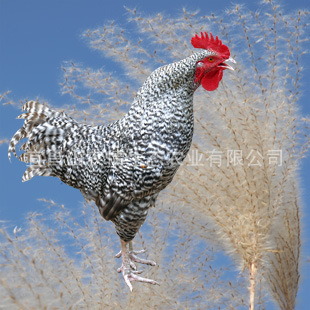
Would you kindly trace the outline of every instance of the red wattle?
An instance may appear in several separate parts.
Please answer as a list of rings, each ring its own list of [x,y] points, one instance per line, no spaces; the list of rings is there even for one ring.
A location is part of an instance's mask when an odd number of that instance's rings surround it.
[[[204,86],[202,87],[208,91],[214,91],[218,86],[223,76],[223,70],[219,69],[219,70],[210,71],[204,75],[201,81],[201,85]]]

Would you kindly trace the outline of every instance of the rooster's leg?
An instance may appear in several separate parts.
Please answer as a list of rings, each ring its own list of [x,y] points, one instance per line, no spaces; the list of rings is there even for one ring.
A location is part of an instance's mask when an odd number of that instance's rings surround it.
[[[132,246],[132,242],[126,242],[122,240],[121,241],[121,251],[115,256],[117,257],[121,257],[122,255],[122,263],[121,267],[116,271],[121,272],[122,272],[124,279],[126,283],[132,292],[132,288],[131,281],[135,281],[153,284],[158,284],[157,282],[151,279],[145,278],[139,276],[137,275],[143,272],[141,271],[136,270],[136,266],[135,266],[134,262],[146,264],[154,266],[156,265],[156,263],[150,260],[148,260],[142,259],[136,256],[136,254],[145,252],[145,250],[139,251],[134,251]],[[129,247],[129,249],[128,250],[127,243]]]

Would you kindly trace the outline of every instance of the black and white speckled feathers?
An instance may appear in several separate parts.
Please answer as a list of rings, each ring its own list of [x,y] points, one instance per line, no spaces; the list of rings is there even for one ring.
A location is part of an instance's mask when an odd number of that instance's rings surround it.
[[[170,183],[179,166],[184,159],[190,147],[193,133],[193,94],[198,86],[194,79],[197,62],[213,53],[207,50],[202,50],[182,60],[159,68],[150,75],[139,90],[129,111],[123,118],[106,126],[91,126],[79,123],[62,112],[57,112],[37,102],[29,101],[23,107],[24,113],[18,117],[25,119],[23,126],[14,135],[9,146],[9,158],[12,151],[16,157],[15,147],[22,138],[29,138],[21,148],[24,152],[18,159],[30,164],[23,176],[23,181],[27,181],[36,175],[47,176],[57,176],[65,183],[80,190],[86,199],[95,201],[102,216],[107,220],[111,220],[115,223],[117,232],[124,241],[132,240],[146,218],[148,208],[154,204],[158,193]]]

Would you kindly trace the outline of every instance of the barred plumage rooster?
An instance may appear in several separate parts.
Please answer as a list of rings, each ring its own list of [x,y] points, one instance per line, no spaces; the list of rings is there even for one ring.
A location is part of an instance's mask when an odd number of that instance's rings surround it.
[[[195,35],[191,41],[193,46],[201,50],[180,61],[158,68],[146,80],[138,92],[128,113],[120,119],[106,126],[92,126],[79,123],[64,113],[55,111],[38,102],[28,100],[23,107],[24,113],[17,118],[25,119],[23,126],[15,134],[10,143],[8,152],[10,157],[12,151],[17,158],[15,147],[21,139],[28,138],[21,148],[24,152],[18,159],[31,164],[25,172],[21,180],[26,181],[35,176],[55,176],[65,183],[80,190],[87,201],[95,201],[101,215],[114,223],[121,242],[121,250],[117,257],[122,256],[122,264],[118,271],[122,273],[126,283],[132,291],[131,281],[136,281],[157,284],[154,280],[140,277],[134,262],[151,265],[156,265],[153,261],[140,258],[136,255],[144,251],[133,251],[132,241],[146,218],[149,208],[154,205],[159,192],[171,182],[177,170],[189,151],[193,133],[193,96],[196,89],[201,85],[208,91],[216,90],[226,68],[233,70],[226,62],[235,62],[230,56],[230,51],[219,39],[202,32],[201,36]]]

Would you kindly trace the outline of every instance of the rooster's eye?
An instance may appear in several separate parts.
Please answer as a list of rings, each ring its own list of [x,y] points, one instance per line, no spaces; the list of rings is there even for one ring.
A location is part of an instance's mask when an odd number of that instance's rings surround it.
[[[213,62],[214,60],[214,58],[213,57],[209,57],[208,60],[209,62]]]

